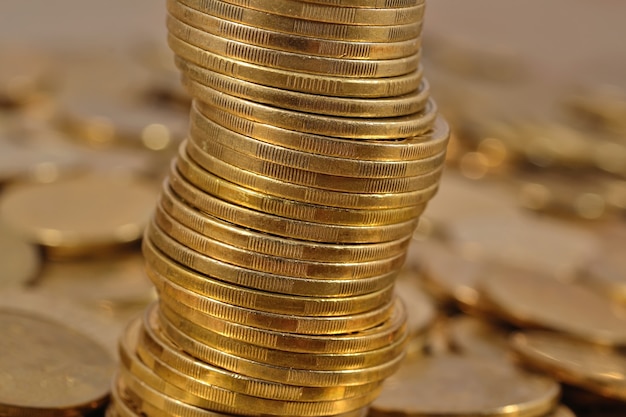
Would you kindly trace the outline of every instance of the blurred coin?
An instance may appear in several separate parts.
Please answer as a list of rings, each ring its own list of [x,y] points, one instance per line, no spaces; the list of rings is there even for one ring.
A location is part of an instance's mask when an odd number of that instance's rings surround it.
[[[34,246],[26,242],[20,237],[11,231],[7,229],[5,225],[0,224],[0,287],[16,287],[23,286],[31,282],[36,276],[40,269],[41,265],[40,255]]]
[[[479,215],[457,222],[450,227],[450,234],[454,244],[463,254],[479,259],[531,270],[565,279],[571,279],[578,268],[597,253],[599,241],[590,233],[567,224],[522,215],[494,213],[490,215]]]
[[[537,331],[529,331],[522,333],[516,333],[512,339],[512,345],[516,352],[525,363],[532,367],[547,373],[562,381],[611,398],[626,400],[626,357],[622,352],[599,346],[583,341],[572,339],[556,333]]]
[[[539,375],[528,373],[514,367],[505,365],[501,362],[478,358],[446,355],[442,356],[419,358],[405,362],[398,372],[384,383],[382,393],[371,405],[371,415],[375,417],[400,415],[405,416],[478,416],[516,416],[539,417],[552,410],[558,399],[560,392],[559,385],[551,379]]]
[[[524,326],[542,327],[570,334],[583,339],[605,344],[626,346],[626,311],[621,311],[607,299],[580,285],[558,281],[538,274],[520,272],[487,276],[481,281],[481,290],[497,312],[504,318],[516,324]]]
[[[509,344],[507,334],[504,330],[494,324],[478,318],[466,316],[457,316],[450,319],[447,323],[447,327],[452,344],[464,355],[475,356],[488,359],[510,361]]]
[[[0,412],[13,416],[33,416],[39,413],[50,416],[56,415],[60,416],[79,415],[83,412],[99,408],[105,403],[110,387],[110,380],[114,366],[114,362],[105,350],[90,339],[71,329],[54,322],[16,310],[1,309],[0,314],[0,329],[3,336],[0,340],[0,384],[3,388],[0,392]]]
[[[157,196],[156,188],[135,178],[101,175],[86,175],[49,184],[28,184],[11,187],[4,192],[0,201],[0,214],[5,223],[30,241],[44,246],[52,256],[77,256],[94,254],[95,250],[111,249],[137,241],[141,236]]]
[[[410,337],[414,337],[425,333],[435,320],[437,312],[430,297],[419,288],[417,278],[413,274],[403,271],[400,274],[395,283],[395,293],[403,302],[407,311],[407,329]]]

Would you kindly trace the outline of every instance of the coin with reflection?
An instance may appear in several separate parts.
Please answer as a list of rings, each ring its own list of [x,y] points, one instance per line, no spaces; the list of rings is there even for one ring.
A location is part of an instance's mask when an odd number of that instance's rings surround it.
[[[622,352],[583,341],[572,339],[564,335],[545,331],[529,331],[522,333],[517,333],[512,338],[512,345],[515,351],[523,361],[532,367],[543,371],[555,377],[564,382],[583,388],[601,395],[626,401],[626,355]]]
[[[403,415],[408,416],[495,416],[543,416],[553,408],[560,393],[559,385],[552,379],[520,370],[497,361],[449,355],[422,358],[405,362],[397,373],[384,383],[380,397],[372,404],[371,415],[375,417]]]
[[[0,377],[0,414],[12,416],[31,416],[42,412],[48,415],[77,415],[81,411],[93,410],[103,405],[109,393],[111,376],[114,369],[114,362],[105,349],[87,337],[58,323],[33,315],[16,310],[2,309],[0,313]]]

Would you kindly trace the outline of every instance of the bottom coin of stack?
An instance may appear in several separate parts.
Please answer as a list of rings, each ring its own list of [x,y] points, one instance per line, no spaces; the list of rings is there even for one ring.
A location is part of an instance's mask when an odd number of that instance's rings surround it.
[[[152,305],[142,318],[130,324],[120,342],[121,369],[115,379],[109,416],[166,416],[173,415],[196,416],[218,416],[222,413],[233,414],[314,416],[321,415],[361,416],[367,414],[366,407],[379,394],[381,381],[395,371],[403,357],[402,353],[406,337],[405,328],[405,310],[398,301],[389,320],[375,328],[359,332],[326,337],[311,335],[281,333],[223,321],[221,329],[206,330],[166,306]],[[257,335],[248,342],[222,334],[230,327],[239,328],[242,339],[247,333]],[[294,351],[280,351],[281,341],[293,343]]]

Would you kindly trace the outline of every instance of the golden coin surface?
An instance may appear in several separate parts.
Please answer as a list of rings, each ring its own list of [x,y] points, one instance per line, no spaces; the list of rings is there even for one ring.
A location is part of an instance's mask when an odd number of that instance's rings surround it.
[[[501,359],[506,361],[510,360],[510,352],[507,334],[502,328],[498,327],[494,324],[471,316],[462,315],[453,318],[446,324],[451,342],[463,355],[476,356],[489,359]]]
[[[271,2],[260,0],[223,0],[227,3],[234,4],[273,14],[315,21],[337,23],[349,25],[396,25],[409,23],[423,18],[424,3],[404,8],[352,8],[346,7],[338,8],[321,4],[301,2],[293,0],[275,0]]]
[[[167,214],[160,212],[150,224],[146,232],[149,237],[153,228],[157,228],[164,233],[191,249],[224,262],[250,269],[298,278],[327,279],[355,279],[368,278],[385,274],[398,270],[404,261],[404,251],[385,259],[362,262],[327,262],[303,261],[296,258],[284,258],[260,253],[254,250],[248,250],[229,245],[200,234],[184,226]]]
[[[603,250],[598,259],[592,261],[587,265],[582,268],[580,279],[582,284],[586,285],[619,302],[626,303],[626,259],[623,255],[622,248],[618,247],[612,250]]]
[[[232,96],[221,92],[194,81],[187,79],[183,81],[192,96],[199,101],[198,110],[206,116],[211,118],[211,112],[214,107],[243,118],[293,131],[354,140],[398,140],[426,134],[430,131],[437,116],[437,110],[434,100],[428,100],[423,110],[404,116],[380,118],[353,118],[319,115],[283,109]]]
[[[371,367],[328,371],[324,370],[301,369],[290,367],[282,367],[247,359],[230,354],[201,343],[194,339],[170,326],[169,333],[175,334],[175,339],[180,343],[182,348],[193,356],[203,361],[228,370],[249,376],[290,385],[320,387],[359,386],[364,389],[362,395],[367,395],[368,391],[374,390],[379,391],[377,384],[397,370],[404,355],[402,351],[385,362]],[[354,400],[360,397],[350,398]]]
[[[467,415],[494,416],[523,416],[532,417],[541,416],[553,409],[560,395],[560,386],[550,378],[525,372],[512,366],[507,366],[499,361],[492,361],[476,358],[447,355],[443,356],[418,358],[414,360],[407,360],[396,374],[385,382],[380,396],[372,403],[370,416],[381,416],[403,415],[408,416],[463,416]]]
[[[381,325],[364,331],[347,334],[321,336],[313,335],[300,335],[292,333],[278,332],[234,323],[215,317],[204,315],[196,310],[172,299],[168,304],[160,305],[165,317],[176,325],[176,317],[170,314],[175,313],[198,326],[237,340],[269,348],[291,352],[316,353],[354,353],[374,350],[385,346],[399,334],[403,334],[406,329],[405,323],[406,313],[401,303],[397,303],[391,318]]]
[[[485,296],[504,317],[516,323],[524,325],[537,326],[562,332],[599,343],[626,346],[626,314],[621,313],[610,301],[582,286],[563,282],[535,274],[512,274],[490,275],[481,280],[481,289]]]
[[[203,212],[207,213],[221,219],[255,230],[289,238],[327,243],[370,243],[385,242],[402,238],[408,234],[412,233],[418,221],[413,219],[386,226],[358,226],[334,225],[331,229],[324,224],[307,221],[299,221],[261,212],[227,202],[203,192],[191,184],[175,171],[171,171],[170,177],[163,190],[168,193],[171,186],[171,195],[177,195],[188,204]]]
[[[19,236],[7,229],[4,225],[0,224],[0,288],[22,286],[34,279],[39,271],[41,262],[39,253],[34,246],[26,242]]]
[[[420,161],[419,171],[423,171],[421,175],[393,178],[367,178],[335,176],[285,166],[278,161],[265,161],[240,153],[237,150],[215,143],[202,149],[191,141],[181,145],[180,160],[184,163],[188,159],[214,175],[242,186],[278,196],[312,204],[342,208],[370,209],[383,208],[395,209],[425,203],[430,199],[433,187],[438,184],[443,168],[443,154]]]
[[[253,9],[232,4],[219,0],[183,0],[179,2],[199,11],[229,20],[271,30],[317,38],[351,41],[374,42],[390,42],[406,40],[418,36],[421,32],[421,21],[411,22],[406,24],[386,26],[361,26],[329,23],[320,21],[316,22],[268,13]]]
[[[213,35],[254,45],[280,50],[334,58],[361,59],[391,59],[404,57],[417,52],[421,43],[418,37],[399,42],[351,42],[322,39],[283,33],[254,27],[213,16],[209,12],[205,13],[189,7],[175,0],[168,0],[167,7],[170,14],[182,22]]]
[[[301,386],[269,381],[222,369],[197,359],[181,350],[171,342],[167,338],[158,327],[158,323],[154,314],[145,317],[143,331],[139,340],[138,349],[139,357],[146,358],[145,363],[163,364],[176,370],[181,373],[210,385],[257,397],[278,400],[306,402],[331,401],[362,396],[366,391],[377,388],[378,384],[367,386],[339,387],[305,387]],[[167,380],[170,373],[163,371],[163,367],[156,366],[154,369],[156,374]]]
[[[391,286],[375,292],[359,296],[318,298],[312,297],[293,296],[282,294],[265,292],[229,284],[204,275],[198,274],[176,263],[154,251],[152,256],[146,254],[149,264],[146,272],[155,281],[169,280],[178,285],[204,296],[209,296],[218,300],[242,307],[282,314],[291,314],[297,316],[337,316],[354,314],[370,310],[390,300],[393,293]]]
[[[283,294],[326,297],[335,297],[364,295],[388,287],[395,278],[396,274],[392,273],[376,277],[357,280],[333,280],[323,279],[319,280],[281,276],[248,269],[225,263],[191,250],[180,244],[156,229],[154,235],[144,240],[143,245],[146,258],[155,256],[152,252],[160,253],[193,270],[226,282],[251,288]]]
[[[455,222],[450,231],[454,245],[457,249],[474,253],[478,258],[527,269],[532,269],[555,276],[566,278],[570,277],[587,261],[594,257],[598,250],[598,240],[590,233],[565,223],[558,223],[539,218],[519,215],[496,214],[478,216]]]
[[[402,177],[423,174],[430,170],[436,169],[438,163],[443,163],[445,152],[437,150],[431,154],[425,153],[418,159],[380,161],[337,157],[316,154],[309,151],[300,151],[240,134],[224,127],[212,121],[196,111],[192,109],[192,123],[190,133],[190,141],[196,144],[208,153],[213,149],[225,146],[236,150],[240,153],[264,161],[279,161],[286,166],[336,176],[377,178]],[[360,143],[351,141],[355,148],[360,148]]]
[[[48,184],[34,184],[11,187],[4,192],[0,204],[0,214],[5,222],[27,239],[52,249],[89,253],[95,248],[127,244],[139,240],[150,215],[158,194],[156,188],[135,178],[100,175],[88,175]]]
[[[98,408],[104,404],[109,393],[110,381],[115,365],[113,360],[105,349],[84,335],[62,325],[38,316],[25,313],[18,310],[2,309],[0,313],[0,385],[0,414],[5,413],[10,416],[31,416],[40,413],[48,415],[72,415]]]
[[[417,218],[425,208],[425,204],[391,209],[346,209],[305,203],[283,198],[277,197],[234,184],[218,177],[200,167],[184,154],[179,153],[178,158],[173,162],[170,172],[170,178],[174,178],[178,173],[200,190],[232,203],[290,219],[336,225],[369,226],[382,226],[405,222]],[[428,189],[433,195],[437,192],[438,183]]]
[[[220,351],[246,359],[271,365],[286,368],[290,367],[295,369],[321,371],[338,371],[373,367],[390,361],[397,357],[404,348],[406,343],[406,333],[394,334],[386,346],[368,351],[355,353],[336,354],[297,352],[291,352],[258,346],[228,337],[199,326],[193,323],[170,310],[166,314],[173,319],[166,318],[161,309],[158,310],[159,326],[169,339],[179,346],[187,344],[189,338]]]
[[[418,88],[422,79],[422,70],[419,68],[408,74],[380,79],[372,78],[366,78],[327,76],[290,71],[258,65],[226,57],[201,49],[178,38],[170,35],[167,40],[172,50],[183,60],[192,62],[205,69],[227,75],[237,74],[241,79],[260,84],[299,92],[342,97],[359,97],[364,98],[397,96],[410,93]],[[225,69],[232,68],[231,72]]]
[[[624,401],[626,397],[626,355],[622,352],[583,341],[572,339],[564,335],[545,331],[529,331],[522,333],[517,333],[512,338],[512,347],[524,362],[533,367],[541,370],[564,382],[587,389],[595,393]]]
[[[401,272],[395,283],[395,292],[397,297],[401,299],[407,311],[407,329],[410,336],[415,336],[423,334],[433,323],[437,314],[435,307],[430,297],[419,288],[417,282],[414,282],[406,277],[406,272]]]
[[[281,332],[314,335],[328,335],[352,333],[373,328],[385,322],[393,312],[395,303],[392,301],[381,305],[370,311],[346,316],[319,317],[286,315],[282,314],[265,312],[236,306],[218,301],[195,293],[166,280],[159,277],[152,276],[159,291],[161,303],[169,306],[173,300],[178,304],[183,304],[197,311],[201,315],[246,325],[252,327]]]
[[[303,0],[307,3],[312,3],[329,5],[347,7],[388,8],[398,8],[409,7],[419,5],[425,2],[422,0],[359,0],[355,1],[351,0]]]
[[[257,251],[258,253],[302,260],[333,262],[360,262],[393,257],[405,251],[409,242],[410,236],[388,242],[378,244],[342,245],[315,243],[300,240],[283,238],[268,234],[254,231],[247,228],[238,227],[196,210],[169,194],[163,193],[160,202],[156,210],[155,218],[166,214],[187,227],[205,236],[244,249]]]
[[[450,132],[448,124],[440,117],[435,120],[433,130],[424,135],[399,141],[349,141],[341,139],[292,131],[268,125],[237,117],[230,113],[214,108],[207,118],[199,110],[200,103],[195,102],[191,111],[193,123],[199,117],[212,121],[236,132],[265,142],[304,152],[326,156],[360,160],[383,161],[383,162],[392,161],[396,162],[423,159],[445,151]]]
[[[418,69],[420,57],[419,53],[414,53],[401,58],[372,60],[333,58],[278,50],[271,47],[259,46],[242,41],[232,40],[197,29],[168,13],[167,26],[169,35],[208,52],[235,60],[287,71],[351,78],[381,78],[406,75]]]
[[[424,108],[430,93],[430,84],[423,78],[420,86],[414,91],[403,95],[392,97],[362,98],[346,98],[304,93],[267,86],[239,79],[205,69],[188,61],[177,59],[177,65],[185,76],[191,80],[229,95],[277,107],[317,114],[357,118],[374,117],[398,117],[418,112]]]

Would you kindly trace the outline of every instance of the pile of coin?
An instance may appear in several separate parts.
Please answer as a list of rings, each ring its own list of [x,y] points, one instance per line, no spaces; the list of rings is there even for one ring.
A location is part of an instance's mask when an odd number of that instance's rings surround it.
[[[420,37],[424,0],[387,1],[207,0],[171,0],[167,2],[169,41],[186,86],[193,98],[190,134],[173,162],[143,243],[148,275],[159,291],[159,301],[125,331],[120,349],[123,364],[114,384],[111,416],[183,414],[198,417],[212,412],[250,415],[361,416],[380,391],[382,381],[399,369],[407,338],[405,306],[395,296],[394,283],[420,215],[437,190],[443,166],[449,127],[438,115],[420,66]]]

